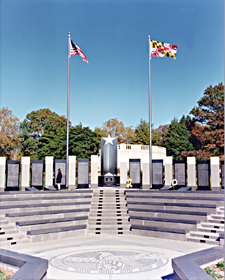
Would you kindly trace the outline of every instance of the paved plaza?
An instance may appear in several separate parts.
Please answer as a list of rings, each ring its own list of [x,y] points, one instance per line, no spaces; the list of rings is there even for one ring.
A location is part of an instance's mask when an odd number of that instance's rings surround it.
[[[111,280],[136,279],[134,280],[144,279],[148,280],[152,279],[156,280],[161,279],[173,279],[172,272],[171,259],[179,256],[213,247],[212,245],[154,238],[129,235],[91,235],[71,238],[61,240],[55,240],[22,245],[16,245],[9,249],[11,250],[47,259],[49,260],[49,268],[47,274],[47,280],[69,280],[73,279],[80,280]]]

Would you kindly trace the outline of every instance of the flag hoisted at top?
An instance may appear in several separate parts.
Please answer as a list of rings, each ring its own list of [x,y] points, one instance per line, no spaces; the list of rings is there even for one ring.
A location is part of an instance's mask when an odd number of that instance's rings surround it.
[[[150,56],[157,57],[174,57],[172,58],[176,59],[177,45],[165,43],[160,42],[152,40],[151,41],[151,51]]]
[[[79,47],[70,39],[69,42],[69,57],[73,55],[78,55],[76,54],[80,55],[83,60],[84,61],[88,63],[87,57],[85,55]]]
[[[151,69],[150,65],[151,57],[172,57],[176,60],[177,46],[177,45],[159,42],[150,39],[150,34],[148,35],[149,47],[149,97],[149,182],[150,188],[152,188],[153,182],[153,175],[152,154],[152,115],[151,96]]]

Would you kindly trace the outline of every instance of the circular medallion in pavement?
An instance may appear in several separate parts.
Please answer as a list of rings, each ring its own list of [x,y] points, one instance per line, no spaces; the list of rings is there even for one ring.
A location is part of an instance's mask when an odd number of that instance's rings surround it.
[[[163,258],[163,254],[155,252],[151,252],[139,250],[133,250],[125,249],[117,250],[111,249],[113,250],[89,250],[72,252],[65,254],[57,256],[51,259],[51,265],[58,269],[66,271],[74,272],[78,273],[99,274],[112,274],[135,273],[149,271],[159,268],[167,264],[169,260],[167,258]]]

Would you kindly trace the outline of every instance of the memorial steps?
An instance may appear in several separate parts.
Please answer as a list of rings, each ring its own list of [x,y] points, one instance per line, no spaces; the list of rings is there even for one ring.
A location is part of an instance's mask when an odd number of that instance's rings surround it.
[[[220,235],[225,233],[224,232],[224,207],[219,207],[217,208],[217,212],[216,214],[212,214],[207,217],[207,222],[203,222],[198,225],[196,230],[194,231],[190,231],[187,235],[187,241],[195,242],[199,242],[203,243],[212,244],[218,245],[218,243],[220,240]]]
[[[1,212],[0,229],[0,247],[23,243],[65,238],[78,235],[125,234],[131,234],[161,238],[218,244],[220,243],[219,239],[224,229],[224,192],[202,191],[161,191],[129,189],[124,189],[117,187],[100,187],[92,190],[90,189],[71,191],[31,192],[8,192],[0,193],[0,206]]]
[[[100,234],[130,234],[130,222],[128,221],[129,217],[127,213],[127,210],[125,197],[124,190],[121,190],[110,187],[101,187],[103,188],[93,189],[93,196],[89,216],[87,230],[87,235]]]
[[[191,241],[196,242],[201,242],[219,245],[220,241],[220,234],[222,234],[224,229],[224,192],[198,191],[194,192],[168,191],[159,191],[137,190],[125,190],[129,217],[130,215],[131,229],[132,234],[170,239]]]
[[[1,214],[0,219],[0,247],[13,245],[17,244],[28,243],[29,241],[28,237],[25,234],[21,234],[15,224],[15,222],[9,222],[9,221],[5,216],[4,214]]]
[[[29,242],[43,241],[48,240],[64,238],[79,235],[85,235],[92,196],[92,190],[79,190],[75,191],[71,191],[33,192],[19,192],[1,193],[0,198],[1,219],[0,228],[0,247],[5,246]]]

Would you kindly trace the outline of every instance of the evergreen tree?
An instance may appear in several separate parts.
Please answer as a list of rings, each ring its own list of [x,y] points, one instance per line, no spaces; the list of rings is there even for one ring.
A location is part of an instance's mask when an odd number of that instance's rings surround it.
[[[76,155],[77,158],[88,158],[90,159],[92,154],[97,154],[99,150],[99,144],[96,133],[92,131],[89,127],[83,127],[81,123],[75,127],[71,127],[70,131],[69,150],[69,154],[72,155]]]
[[[40,138],[38,144],[37,143],[38,148],[37,150],[38,158],[44,160],[46,155],[47,156],[53,156],[54,158],[61,159],[65,159],[66,157],[66,119],[62,118],[57,115],[53,115],[55,116],[51,116],[45,121],[45,125],[44,132]]]
[[[135,128],[134,135],[131,139],[131,144],[145,145],[149,145],[149,123],[146,121],[142,119],[141,118],[140,124],[138,124]]]
[[[167,149],[167,155],[172,156],[176,160],[180,158],[182,150],[183,151],[188,151],[193,150],[193,147],[189,140],[190,134],[185,124],[185,117],[183,116],[180,121],[179,123],[175,117],[172,121],[168,129],[168,131],[165,137],[165,146]]]

